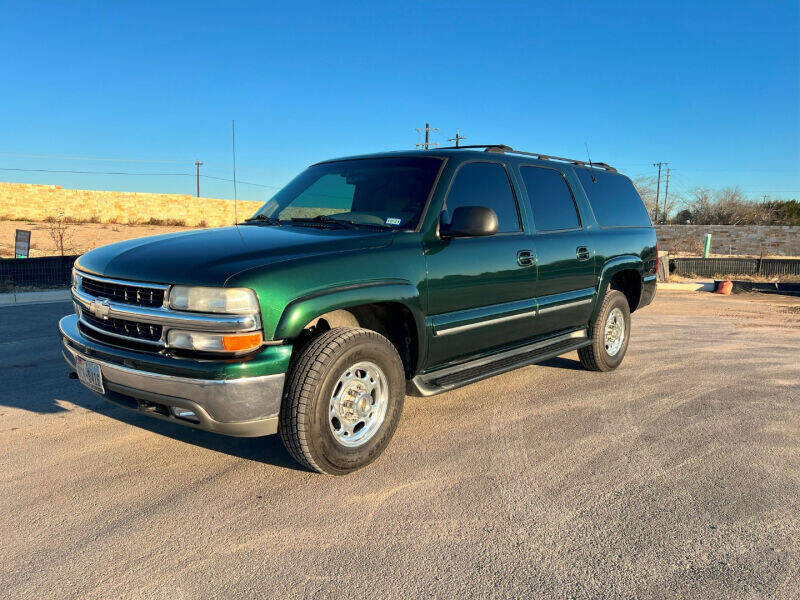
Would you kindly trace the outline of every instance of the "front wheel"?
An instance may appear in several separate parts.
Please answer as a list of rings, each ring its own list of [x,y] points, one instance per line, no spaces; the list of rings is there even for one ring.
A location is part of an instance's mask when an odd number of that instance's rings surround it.
[[[374,331],[357,328],[340,327],[325,332],[306,345],[290,366],[280,412],[279,431],[285,447],[296,460],[309,469],[328,474],[342,475],[367,465],[378,457],[389,443],[397,427],[403,406],[405,384],[404,369],[398,353],[389,340]]]
[[[591,331],[592,337],[592,344],[579,349],[578,353],[581,364],[585,369],[595,371],[609,371],[615,369],[622,361],[627,350],[630,332],[630,312],[626,295],[616,290],[608,290]]]

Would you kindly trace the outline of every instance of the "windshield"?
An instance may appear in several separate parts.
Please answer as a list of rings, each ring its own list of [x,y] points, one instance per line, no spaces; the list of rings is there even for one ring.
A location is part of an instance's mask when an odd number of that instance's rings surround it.
[[[299,175],[258,210],[253,219],[276,222],[301,222],[313,219],[315,223],[342,223],[396,229],[414,229],[418,223],[443,160],[435,157],[407,157],[346,160],[314,165]]]

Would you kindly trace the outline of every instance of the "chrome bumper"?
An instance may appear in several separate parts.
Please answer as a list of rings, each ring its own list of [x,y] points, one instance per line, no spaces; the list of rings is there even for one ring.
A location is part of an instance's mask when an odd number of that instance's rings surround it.
[[[105,392],[102,397],[120,406],[183,425],[239,437],[254,437],[276,433],[285,374],[281,374],[222,380],[194,379],[138,370],[85,355],[74,347],[82,345],[80,333],[74,327],[75,315],[69,315],[59,324],[63,342],[62,354],[70,367],[74,370],[77,356],[100,365]],[[184,409],[195,413],[192,419],[175,416],[172,407]]]

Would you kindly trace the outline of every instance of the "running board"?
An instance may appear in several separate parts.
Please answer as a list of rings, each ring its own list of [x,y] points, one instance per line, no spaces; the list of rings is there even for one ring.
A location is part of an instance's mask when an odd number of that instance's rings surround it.
[[[431,396],[518,368],[540,362],[591,344],[586,329],[557,336],[537,343],[531,344],[457,365],[418,375],[407,383],[407,394],[417,396]]]

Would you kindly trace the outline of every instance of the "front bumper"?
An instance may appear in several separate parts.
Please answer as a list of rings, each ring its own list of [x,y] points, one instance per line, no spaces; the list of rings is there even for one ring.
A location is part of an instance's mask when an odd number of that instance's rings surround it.
[[[163,361],[152,364],[153,370],[143,369],[148,354],[119,351],[99,344],[83,335],[78,328],[77,315],[70,315],[61,319],[59,325],[63,346],[62,355],[74,371],[77,356],[100,365],[105,393],[101,396],[116,404],[148,415],[195,428],[240,437],[254,437],[276,433],[285,373],[229,378],[209,378],[181,376],[167,373]],[[188,410],[195,414],[191,419],[175,416],[172,407]],[[213,361],[203,361],[202,366],[205,372],[215,372]],[[275,363],[282,362],[287,350],[283,348],[273,352],[279,355]],[[230,367],[230,363],[223,363],[221,367]]]

